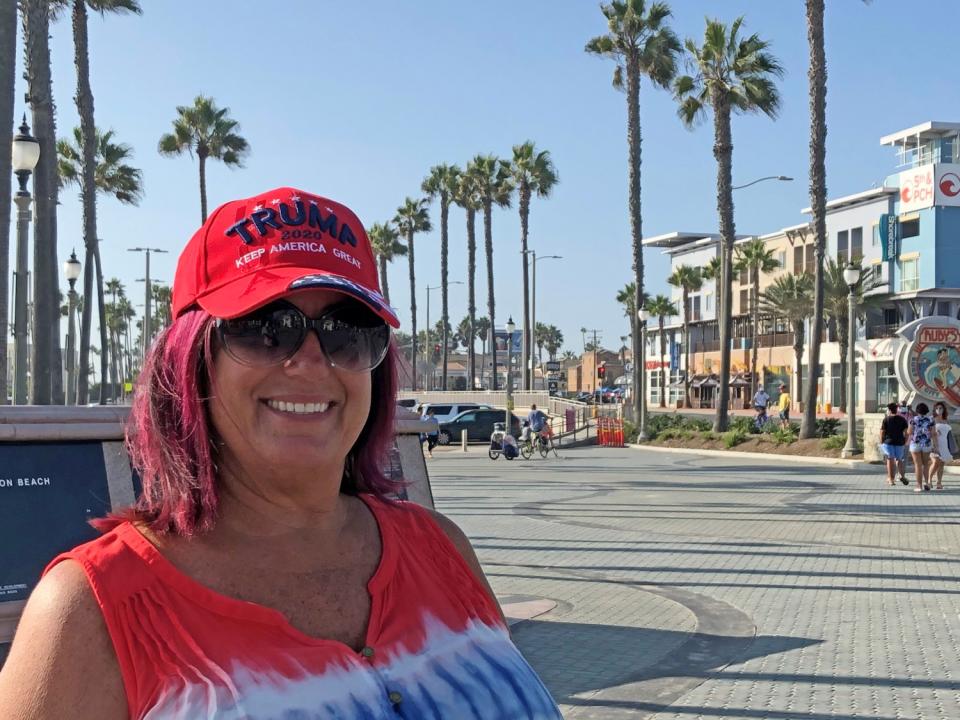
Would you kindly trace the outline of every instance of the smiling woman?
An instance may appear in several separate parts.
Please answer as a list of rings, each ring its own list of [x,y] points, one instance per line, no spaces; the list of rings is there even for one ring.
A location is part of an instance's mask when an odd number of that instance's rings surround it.
[[[396,400],[396,352],[389,328],[399,322],[379,291],[376,266],[364,228],[348,208],[325,198],[283,188],[217,208],[180,256],[173,294],[173,321],[150,349],[136,391],[127,442],[144,489],[135,507],[97,522],[104,535],[52,560],[28,604],[0,679],[0,716],[7,718],[262,718],[286,716],[317,718],[560,718],[559,712],[543,685],[512,643],[500,610],[467,538],[450,520],[419,506],[391,499],[400,487],[384,474]],[[351,252],[316,252],[282,240],[287,227],[320,216],[334,243],[353,240]],[[258,237],[236,231],[240,218],[251,218]]]

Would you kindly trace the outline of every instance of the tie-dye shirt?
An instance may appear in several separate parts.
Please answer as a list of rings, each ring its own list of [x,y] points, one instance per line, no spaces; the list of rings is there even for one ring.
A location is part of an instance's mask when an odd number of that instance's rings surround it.
[[[494,602],[442,530],[424,509],[411,503],[390,503],[361,495],[376,518],[382,541],[381,562],[368,584],[372,604],[365,646],[358,652],[340,642],[311,637],[295,629],[278,610],[218,594],[178,570],[130,523],[123,523],[102,536],[54,559],[51,566],[68,557],[82,564],[101,610],[118,658],[131,718],[139,720],[216,718],[233,720],[286,719],[292,720],[409,718],[442,720],[561,718],[560,713],[545,687],[511,641]]]

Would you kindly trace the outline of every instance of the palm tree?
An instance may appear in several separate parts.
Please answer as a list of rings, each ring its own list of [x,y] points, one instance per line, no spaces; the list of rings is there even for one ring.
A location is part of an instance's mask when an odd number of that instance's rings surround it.
[[[824,265],[826,250],[826,179],[825,160],[827,127],[825,115],[826,103],[826,64],[824,44],[824,0],[806,0],[806,23],[809,53],[808,86],[810,121],[809,160],[809,184],[815,254],[814,291],[814,311],[808,355],[808,382],[799,438],[812,438],[815,434],[816,416],[816,374],[819,367],[821,342],[823,336],[826,295]],[[845,366],[845,354],[840,360]]]
[[[721,296],[722,264],[721,260],[719,256],[713,256],[701,269],[701,276],[705,281],[714,280],[714,286],[715,317],[719,323],[721,313],[721,306],[720,302]]]
[[[469,332],[465,333],[463,337],[472,338],[477,334],[476,325],[476,243],[475,224],[476,212],[482,210],[483,206],[476,189],[476,181],[468,172],[460,175],[458,184],[453,196],[453,201],[465,210],[466,216],[467,242],[467,255],[468,315],[470,326]],[[475,388],[476,376],[476,363],[474,342],[470,342],[467,347],[468,359],[468,375],[470,379],[470,389]]]
[[[656,87],[667,88],[676,74],[676,61],[681,49],[679,39],[665,23],[672,13],[666,3],[652,2],[647,9],[645,0],[615,0],[600,8],[608,23],[608,34],[591,38],[584,51],[613,59],[616,65],[613,76],[613,84],[616,89],[625,91],[627,103],[628,179],[635,290],[634,308],[642,307],[642,295],[644,291],[644,271],[642,249],[641,177],[640,78],[645,75]],[[635,361],[633,376],[633,387],[640,388],[642,370]],[[639,393],[634,393],[634,417],[640,418],[642,398]],[[633,357],[640,358],[640,337],[633,333]]]
[[[779,268],[779,263],[774,256],[773,251],[767,248],[763,240],[755,238],[742,245],[736,247],[735,267],[738,271],[746,270],[749,274],[752,291],[752,295],[750,304],[752,337],[751,342],[751,397],[756,391],[758,386],[757,375],[759,324],[759,286],[761,273],[766,274]]]
[[[682,294],[684,364],[684,407],[690,407],[689,382],[691,373],[689,360],[690,342],[689,332],[690,308],[689,296],[690,292],[698,290],[702,287],[702,279],[698,268],[682,264],[675,268],[673,272],[667,280],[668,284],[681,289]]]
[[[485,315],[475,319],[474,326],[475,336],[481,343],[482,356],[484,359],[486,355],[487,343],[490,336],[491,325],[489,319]]]
[[[544,340],[544,346],[548,353],[550,360],[556,360],[556,355],[563,343],[564,339],[562,332],[555,325],[550,325],[547,329]]]
[[[493,260],[492,209],[494,204],[503,207],[509,207],[513,188],[508,165],[492,154],[490,155],[478,155],[468,164],[466,172],[470,176],[474,191],[481,204],[483,210],[485,250],[487,265],[488,307],[490,327],[495,327],[495,302]],[[492,364],[491,368],[491,390],[497,390],[496,343],[491,343]]]
[[[575,352],[571,350],[565,350],[561,358],[562,362],[567,362],[578,359]]]
[[[122,324],[126,322],[119,312],[118,297],[125,298],[125,288],[119,279],[114,277],[105,282],[104,291],[111,295],[111,301],[107,308],[107,318],[105,323],[101,318],[101,327],[108,326],[111,331],[109,341],[109,351],[112,366],[110,376],[115,386],[123,374],[118,362],[119,352],[119,336]],[[103,367],[100,372],[103,374]]]
[[[624,308],[624,314],[628,319],[630,326],[630,332],[632,336],[636,331],[637,316],[636,295],[636,284],[634,280],[625,285],[622,289],[617,292],[616,299]],[[641,303],[640,307],[644,307],[648,300],[647,294],[643,293],[641,297]]]
[[[185,152],[191,155],[196,154],[199,164],[199,179],[202,223],[207,219],[206,162],[208,158],[219,160],[229,167],[242,167],[242,159],[250,150],[246,140],[238,134],[240,124],[229,116],[229,108],[218,108],[212,98],[200,95],[195,98],[192,106],[177,106],[177,117],[173,122],[173,132],[162,136],[158,144],[158,150],[161,155],[169,157],[181,155]]]
[[[448,233],[448,224],[449,206],[454,194],[458,191],[461,171],[456,165],[439,164],[431,168],[428,175],[422,183],[421,188],[429,199],[440,198],[441,222],[440,226],[441,236],[440,260],[441,264],[441,319],[443,331],[441,347],[447,348],[448,344],[447,328],[449,327],[448,302],[448,256],[449,252]],[[447,391],[448,360],[447,353],[445,350],[442,358],[441,389]]]
[[[414,199],[407,196],[403,205],[399,207],[393,221],[401,234],[405,236],[407,240],[410,287],[411,329],[412,340],[410,357],[412,390],[417,390],[417,329],[414,251],[414,235],[419,232],[428,232],[432,229],[427,208],[428,201],[424,199]]]
[[[103,132],[94,127],[95,143],[95,155],[94,182],[97,191],[117,198],[122,203],[136,207],[143,194],[142,171],[126,163],[132,158],[133,150],[128,144],[114,142],[114,132],[110,130]],[[59,179],[62,184],[81,184],[81,201],[85,203],[82,188],[82,180],[85,169],[83,162],[84,145],[81,127],[73,130],[74,143],[62,137],[57,144],[58,166]],[[92,322],[92,303],[85,306],[81,316],[80,357],[77,387],[77,403],[86,404],[88,397],[88,378],[89,350]],[[100,263],[99,243],[95,233],[95,210],[91,216],[94,223],[94,235],[91,244],[86,246],[86,261],[84,269],[84,295],[93,297],[94,270]],[[106,338],[107,328],[102,314],[100,320],[101,347],[108,347]],[[101,353],[101,376],[106,378],[108,353]],[[98,286],[96,294],[99,308],[103,307],[103,288]],[[105,383],[101,383],[100,403],[106,403]]]
[[[793,397],[801,397],[802,385],[801,367],[804,342],[804,326],[806,321],[813,313],[813,282],[811,276],[805,273],[799,275],[791,273],[779,277],[761,294],[759,305],[762,312],[785,320],[790,323],[794,336],[793,346],[796,362],[796,392]]]
[[[719,392],[714,431],[726,430],[728,419],[731,341],[732,333],[732,266],[735,231],[731,173],[732,163],[731,113],[762,113],[775,118],[780,105],[780,96],[773,79],[782,75],[781,64],[767,51],[770,44],[755,34],[743,39],[739,36],[744,17],[738,17],[729,28],[717,20],[707,20],[703,44],[699,46],[689,38],[685,44],[689,57],[689,68],[693,74],[678,77],[674,84],[674,92],[679,104],[678,114],[686,126],[691,127],[711,108],[714,116],[714,143],[713,152],[717,162],[717,204],[720,223],[722,271],[720,310],[721,352]]]
[[[14,118],[17,26],[17,2],[0,3],[0,147],[7,148],[12,141]],[[5,201],[0,204],[0,328],[7,329],[9,312],[8,306],[9,250],[11,202]],[[0,153],[0,197],[10,198],[12,194],[11,180],[12,164],[9,153]],[[7,336],[4,331],[0,346],[0,405],[6,404],[8,395],[7,378]]]
[[[548,151],[536,151],[534,142],[528,140],[522,144],[513,146],[513,159],[509,166],[512,180],[518,194],[518,204],[521,227],[521,247],[523,271],[523,336],[521,352],[521,365],[524,369],[522,387],[526,391],[532,387],[533,370],[531,360],[535,329],[531,327],[530,317],[528,239],[530,202],[534,193],[541,198],[547,198],[558,181],[558,176]]]
[[[407,247],[399,241],[399,232],[388,222],[386,223],[375,223],[368,229],[368,235],[378,262],[381,291],[387,303],[390,304],[387,264],[397,257],[407,254]]]
[[[658,320],[660,359],[659,363],[660,393],[660,400],[659,404],[661,408],[666,407],[666,373],[662,365],[662,359],[666,353],[665,318],[676,315],[676,309],[671,299],[659,293],[652,300],[648,300],[645,306],[652,317],[656,316]]]
[[[31,404],[49,404],[62,384],[62,374],[59,369],[60,343],[58,304],[58,279],[56,210],[58,202],[55,113],[52,89],[49,37],[51,6],[49,0],[21,0],[27,94],[31,108],[33,132],[40,145],[40,158],[33,175],[35,204],[34,211],[33,331],[31,361]]]

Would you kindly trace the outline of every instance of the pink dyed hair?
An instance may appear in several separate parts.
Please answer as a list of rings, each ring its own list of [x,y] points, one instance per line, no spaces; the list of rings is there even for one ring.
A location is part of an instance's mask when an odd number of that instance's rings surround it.
[[[131,463],[141,479],[142,492],[135,505],[92,523],[103,532],[126,520],[145,522],[153,531],[188,536],[212,529],[217,517],[218,501],[214,437],[206,406],[213,354],[212,345],[214,319],[203,310],[195,309],[185,312],[158,336],[149,351],[137,383],[126,433],[126,443]],[[341,492],[353,495],[364,491],[382,498],[403,488],[403,483],[389,479],[383,471],[393,441],[397,386],[397,350],[392,340],[384,361],[372,372],[372,396],[369,416],[345,463]]]

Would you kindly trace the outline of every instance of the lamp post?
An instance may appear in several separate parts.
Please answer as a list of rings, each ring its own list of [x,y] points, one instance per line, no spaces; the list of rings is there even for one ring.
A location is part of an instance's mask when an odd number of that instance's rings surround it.
[[[426,288],[426,295],[427,299],[426,306],[426,327],[425,331],[426,335],[425,365],[433,365],[429,361],[430,331],[430,292],[442,288],[442,285],[432,286],[427,285]],[[431,366],[430,377],[429,390],[433,390],[434,370]],[[448,281],[447,285],[463,285],[463,281]],[[443,342],[443,352],[445,358],[447,351],[446,342]]]
[[[66,365],[67,369],[67,392],[66,405],[76,405],[76,341],[75,318],[77,299],[75,284],[81,273],[81,264],[72,250],[70,258],[63,263],[64,274],[69,284],[68,299],[68,314],[67,357]]]
[[[856,404],[854,396],[856,375],[855,370],[856,300],[855,294],[856,286],[859,280],[861,272],[860,268],[849,262],[843,270],[843,277],[849,288],[848,303],[848,355],[847,362],[848,366],[847,381],[847,440],[840,457],[848,458],[860,453],[856,435]]]
[[[511,315],[509,317],[506,326],[508,335],[507,344],[508,358],[506,376],[506,391],[507,395],[505,416],[506,428],[506,432],[510,433],[512,427],[511,422],[511,416],[513,408],[512,385],[512,357],[513,333],[516,327]],[[497,371],[494,366],[494,373]]]
[[[524,389],[535,389],[532,356],[535,345],[536,323],[536,262],[551,259],[563,259],[563,256],[555,255],[546,255],[538,258],[535,250],[529,249],[525,251],[521,250],[521,254],[530,253],[532,257],[531,310],[530,328],[525,328],[523,333],[524,361]]]
[[[650,316],[649,310],[642,306],[637,313],[641,333],[640,354],[639,358],[634,358],[634,362],[638,362],[640,385],[635,391],[640,393],[640,412],[638,440],[643,441],[649,439],[646,431],[647,427],[647,383],[646,362],[645,358],[647,341],[647,322]]]
[[[793,181],[792,177],[781,175],[775,176],[766,176],[738,186],[732,186],[730,190],[736,190],[746,188],[761,182],[773,180],[780,181]]]
[[[29,231],[31,195],[27,187],[28,180],[38,162],[40,154],[40,143],[32,136],[24,114],[22,124],[12,142],[12,166],[19,183],[19,189],[13,199],[17,208],[17,239],[14,281],[14,363],[15,371],[14,404],[26,404],[28,396],[28,300],[27,296]]]
[[[152,248],[136,247],[127,249],[131,252],[144,252],[146,257],[145,274],[145,308],[142,333],[143,337],[142,350],[142,357],[144,361],[149,347],[152,334],[151,319],[151,291],[150,268],[150,253],[166,253],[169,251],[158,248]]]

